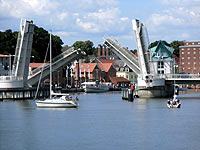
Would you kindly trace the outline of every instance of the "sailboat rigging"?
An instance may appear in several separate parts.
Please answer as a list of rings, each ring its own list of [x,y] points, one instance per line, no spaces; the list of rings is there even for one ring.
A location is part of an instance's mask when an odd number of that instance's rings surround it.
[[[71,108],[78,107],[78,99],[76,96],[75,100],[72,100],[72,98],[69,94],[59,93],[54,93],[52,89],[52,43],[51,32],[50,34],[50,61],[49,65],[50,69],[50,88],[49,86],[50,97],[46,99],[43,101],[36,101],[36,103],[37,107],[50,108]],[[39,86],[38,87],[39,89]]]

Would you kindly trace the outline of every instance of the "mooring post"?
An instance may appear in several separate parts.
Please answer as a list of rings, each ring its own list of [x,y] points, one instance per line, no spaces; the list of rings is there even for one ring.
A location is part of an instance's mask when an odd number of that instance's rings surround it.
[[[128,101],[133,101],[133,89],[128,89]]]

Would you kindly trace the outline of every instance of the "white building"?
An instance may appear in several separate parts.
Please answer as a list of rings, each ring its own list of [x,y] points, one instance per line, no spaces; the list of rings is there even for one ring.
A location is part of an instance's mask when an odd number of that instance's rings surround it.
[[[173,66],[174,62],[173,57],[173,53],[174,49],[170,47],[165,45],[163,41],[159,41],[159,43],[154,47],[150,49],[150,62],[153,67],[149,68],[154,70],[151,71],[154,72],[158,74],[173,74],[174,72]]]

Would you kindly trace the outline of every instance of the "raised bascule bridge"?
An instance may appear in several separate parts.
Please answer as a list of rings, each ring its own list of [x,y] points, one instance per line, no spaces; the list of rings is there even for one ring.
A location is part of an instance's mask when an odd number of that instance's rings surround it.
[[[105,37],[104,40],[104,44],[110,48],[114,53],[134,71],[137,76],[137,83],[135,93],[137,95],[140,97],[168,97],[172,95],[174,91],[173,84],[200,84],[200,79],[199,75],[195,74],[194,75],[174,74],[174,72],[163,74],[159,74],[155,68],[155,62],[152,61],[148,54],[148,35],[144,25],[138,20],[133,20],[133,29],[135,33],[137,47],[138,59],[127,49],[121,46],[119,42],[113,38]],[[49,74],[49,67],[47,64],[43,69],[39,68],[34,70],[30,76],[29,73],[29,66],[31,54],[33,37],[34,30],[34,26],[33,21],[22,20],[20,26],[20,31],[18,37],[13,64],[12,74],[9,76],[0,76],[0,100],[2,99],[9,98],[13,99],[30,98],[34,97],[35,91],[31,87],[37,84],[40,77],[42,81],[47,78]],[[76,50],[72,47],[67,50],[61,54],[52,59],[52,71],[56,71],[67,64],[75,60],[80,58],[84,54],[80,50]],[[48,96],[48,92],[47,94],[44,96]],[[43,71],[41,76],[42,69]]]
[[[18,36],[17,44],[14,57],[12,73],[10,76],[0,76],[0,100],[5,98],[10,99],[32,98],[35,94],[35,90],[31,87],[37,85],[40,77],[42,81],[43,80],[47,78],[49,74],[49,65],[48,65],[43,68],[34,69],[31,75],[29,75],[29,66],[31,54],[33,37],[34,30],[34,26],[33,21],[21,20],[20,29]],[[80,50],[76,50],[72,47],[71,47],[59,55],[52,59],[52,70],[53,72],[58,70],[63,67],[75,60],[80,58],[80,57],[85,54]],[[45,95],[48,96],[48,93]],[[42,76],[41,74],[42,71]]]
[[[140,97],[148,97],[146,98],[155,97],[168,97],[173,95],[174,91],[174,83],[179,84],[200,84],[200,76],[196,74],[184,75],[186,74],[174,74],[174,72],[172,68],[170,72],[162,74],[158,74],[158,70],[155,69],[155,64],[157,67],[158,60],[157,62],[153,62],[148,54],[148,45],[149,47],[148,40],[149,42],[148,37],[147,31],[143,23],[142,23],[138,20],[132,20],[133,29],[135,34],[136,42],[137,46],[138,58],[137,58],[127,49],[121,46],[119,42],[115,39],[114,38],[106,37],[104,39],[104,44],[108,47],[125,63],[134,71],[137,76],[137,80],[136,89],[134,94]],[[172,67],[173,69],[174,65],[174,64],[166,64]],[[159,62],[163,61],[165,59],[161,59]]]

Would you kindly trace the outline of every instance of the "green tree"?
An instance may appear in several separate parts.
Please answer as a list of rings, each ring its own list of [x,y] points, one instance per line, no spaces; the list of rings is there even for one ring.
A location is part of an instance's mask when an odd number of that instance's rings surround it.
[[[44,60],[47,48],[49,47],[50,35],[47,31],[40,27],[35,26],[34,34],[33,37],[32,52],[32,56],[34,56],[34,61],[37,62],[43,62]],[[63,42],[62,41],[59,36],[53,35],[52,36],[52,57],[54,57],[60,54],[61,52]],[[49,55],[48,53],[47,60],[49,60]]]
[[[4,32],[0,32],[0,53],[2,54],[6,54],[6,55],[8,54],[12,54],[12,56],[15,52],[15,50],[17,39],[17,32],[11,32],[13,31],[9,29]]]
[[[87,55],[82,57],[87,61],[90,61],[88,59],[88,55],[95,55],[97,53],[97,49],[93,46],[93,42],[92,42],[88,40],[89,41],[76,41],[72,46],[76,49],[80,49],[80,50],[85,52],[86,54]]]
[[[174,48],[174,56],[175,54],[178,58],[179,56],[179,46],[183,46],[184,45],[184,41],[180,41],[174,40],[176,41],[172,41],[170,44],[170,46]]]
[[[33,38],[32,49],[32,53],[31,55],[35,57],[33,58],[32,56],[31,61],[38,62],[44,62],[44,59],[49,42],[50,35],[49,35],[48,31],[47,31],[42,28],[35,26]],[[0,54],[10,54],[14,55],[18,36],[18,32],[11,32],[13,31],[9,29],[4,32],[1,32],[0,30]],[[54,35],[52,35],[52,56],[54,57],[61,53],[62,44],[63,44],[62,40],[58,36]],[[49,59],[49,57],[46,58]]]

